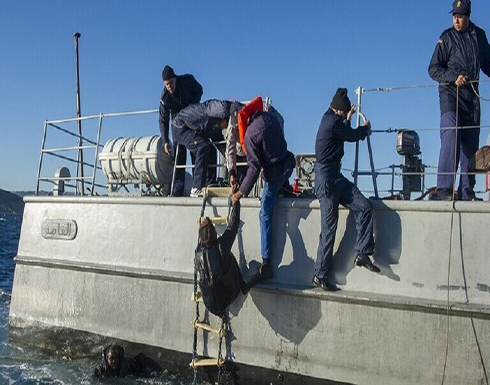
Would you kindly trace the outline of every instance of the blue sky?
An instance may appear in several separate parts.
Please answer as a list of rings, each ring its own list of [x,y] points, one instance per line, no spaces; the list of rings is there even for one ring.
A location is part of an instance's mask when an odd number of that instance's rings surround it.
[[[318,125],[337,87],[347,87],[354,102],[356,86],[371,87],[433,84],[426,71],[439,34],[451,25],[451,0],[430,0],[413,2],[380,0],[306,1],[281,0],[273,1],[87,1],[19,1],[3,0],[0,16],[0,133],[0,188],[10,190],[34,190],[44,120],[73,117],[76,113],[75,94],[75,61],[73,32],[80,31],[81,101],[83,115],[157,108],[162,87],[161,72],[165,64],[170,64],[177,74],[192,73],[204,87],[203,101],[212,98],[246,100],[258,95],[269,96],[285,119],[286,140],[293,153],[312,153]],[[363,95],[363,111],[372,122],[374,130],[395,127],[424,128],[419,131],[424,163],[436,166],[440,143],[437,129],[439,124],[438,89],[432,87],[386,93],[371,92]],[[140,119],[118,120],[104,125],[103,142],[116,136],[146,136],[158,133],[158,115],[153,115]],[[395,152],[396,134],[373,134],[374,161],[377,168],[400,163],[402,158]],[[489,32],[490,1],[474,0],[472,18],[475,23]],[[482,125],[490,125],[490,104],[482,101]],[[346,145],[345,168],[353,168],[353,145]],[[369,169],[366,145],[361,143],[361,169]],[[490,82],[481,85],[481,96],[490,97]],[[485,144],[490,130],[482,128],[481,145]],[[86,124],[83,131],[93,137],[94,127]],[[378,180],[382,189],[391,184],[387,178]],[[360,186],[369,186],[369,179],[365,178]],[[483,188],[483,178],[479,177],[478,188]]]

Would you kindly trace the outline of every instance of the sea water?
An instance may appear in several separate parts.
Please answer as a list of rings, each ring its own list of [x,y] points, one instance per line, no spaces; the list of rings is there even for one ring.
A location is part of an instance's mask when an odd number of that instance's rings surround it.
[[[93,375],[94,369],[99,362],[90,359],[72,361],[65,358],[51,356],[31,348],[20,347],[8,341],[8,324],[9,310],[14,272],[14,258],[17,252],[22,219],[22,215],[14,214],[0,213],[0,385],[27,385],[95,384],[99,382]],[[155,378],[138,378],[112,379],[103,383],[116,384],[163,384],[168,385],[189,384],[189,380],[185,381],[169,374],[165,373]]]

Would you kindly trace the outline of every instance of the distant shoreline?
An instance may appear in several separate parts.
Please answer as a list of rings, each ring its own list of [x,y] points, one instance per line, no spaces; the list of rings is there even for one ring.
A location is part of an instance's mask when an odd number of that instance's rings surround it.
[[[0,212],[7,213],[22,214],[24,209],[24,205],[23,198],[17,194],[0,189]]]

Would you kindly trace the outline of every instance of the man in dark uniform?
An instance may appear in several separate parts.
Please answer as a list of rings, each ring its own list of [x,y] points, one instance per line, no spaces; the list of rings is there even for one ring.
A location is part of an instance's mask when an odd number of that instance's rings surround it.
[[[174,120],[182,109],[193,103],[199,103],[203,92],[202,86],[198,83],[192,75],[188,74],[176,76],[173,70],[170,66],[166,65],[162,73],[162,77],[165,85],[161,98],[159,109],[159,123],[162,141],[165,153],[170,156],[171,150],[169,136],[169,129],[170,117]],[[177,169],[174,184],[174,188],[171,194],[175,196],[182,196],[184,191],[185,169]],[[175,161],[177,165],[185,165],[186,161],[186,148],[178,144],[173,134],[174,148],[175,154],[179,145],[178,157]]]
[[[356,108],[350,104],[346,88],[339,88],[334,96],[329,108],[322,118],[316,139],[315,148],[316,159],[315,170],[315,193],[320,202],[321,220],[321,231],[313,280],[314,285],[328,291],[335,291],[339,289],[327,279],[332,267],[333,252],[338,220],[338,209],[340,204],[350,209],[354,214],[356,222],[357,236],[355,247],[357,254],[355,265],[364,267],[374,272],[380,272],[379,268],[372,263],[369,257],[374,252],[373,221],[373,210],[370,203],[353,183],[346,179],[341,173],[341,160],[344,154],[344,142],[354,142],[365,139],[369,135],[370,125],[369,121],[356,129],[351,129],[350,120]]]
[[[191,197],[197,197],[201,196],[202,188],[216,182],[216,167],[208,168],[208,164],[217,164],[217,153],[212,142],[220,142],[224,141],[223,131],[228,125],[231,102],[211,99],[205,102],[192,104],[181,110],[177,116],[173,121],[172,125],[173,139],[177,142],[186,147],[190,152],[194,160],[193,180],[191,192]],[[222,144],[217,144],[221,151],[224,155],[226,146]]]
[[[248,167],[246,175],[238,191],[231,196],[232,202],[236,202],[249,194],[263,169],[264,186],[262,194],[260,215],[261,252],[263,262],[259,270],[261,280],[273,278],[273,271],[270,261],[272,241],[272,217],[279,190],[289,178],[295,165],[294,155],[287,148],[287,144],[279,121],[274,115],[268,112],[257,111],[250,118],[244,141]]]
[[[471,0],[456,0],[453,4],[452,12],[453,16],[453,27],[444,31],[438,41],[429,66],[429,76],[439,83],[439,93],[441,114],[440,127],[441,145],[438,168],[437,192],[431,199],[453,200],[454,176],[460,162],[461,172],[457,200],[475,200],[474,188],[475,184],[475,175],[468,175],[469,162],[479,146],[480,122],[480,104],[478,94],[480,68],[485,74],[490,75],[490,47],[485,32],[470,21],[471,7]]]

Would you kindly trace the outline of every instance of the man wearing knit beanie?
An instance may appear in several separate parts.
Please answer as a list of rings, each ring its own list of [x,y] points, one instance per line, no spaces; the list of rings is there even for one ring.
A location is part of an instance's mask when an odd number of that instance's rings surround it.
[[[373,210],[368,199],[366,199],[355,185],[344,177],[341,172],[341,160],[344,154],[344,142],[354,142],[365,139],[369,135],[370,125],[369,121],[356,129],[351,128],[350,121],[356,107],[351,105],[346,88],[339,88],[333,98],[329,108],[322,118],[316,139],[315,148],[316,159],[315,170],[315,193],[320,202],[321,220],[321,231],[313,280],[314,286],[319,287],[327,291],[334,291],[339,290],[329,278],[332,268],[333,253],[338,220],[338,209],[340,204],[348,208],[353,212],[356,221],[357,237],[355,247],[357,254],[354,265],[365,267],[373,272],[380,272],[379,268],[373,264],[369,256],[373,254],[374,248],[373,225]]]
[[[174,121],[179,112],[190,104],[199,103],[203,92],[203,88],[196,80],[193,75],[188,74],[176,76],[171,66],[166,65],[162,72],[162,76],[164,83],[164,88],[161,95],[159,110],[159,124],[164,151],[167,155],[171,155],[171,150],[169,134],[170,119]],[[170,195],[177,196],[182,196],[184,191],[185,169],[181,168],[175,170],[174,187]],[[185,147],[176,143],[173,135],[175,154],[178,146],[178,159],[174,159],[177,165],[185,165],[187,156]]]

